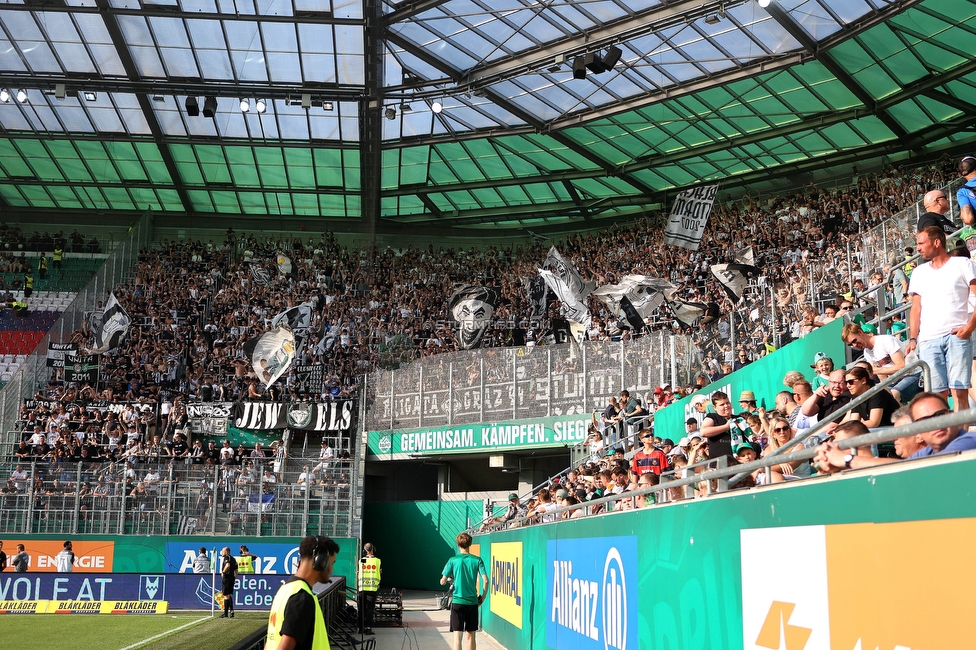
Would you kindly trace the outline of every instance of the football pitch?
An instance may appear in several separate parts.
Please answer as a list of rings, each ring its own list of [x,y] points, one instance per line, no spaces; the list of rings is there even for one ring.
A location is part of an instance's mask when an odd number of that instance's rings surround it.
[[[267,628],[268,612],[238,612],[233,619],[211,618],[209,612],[176,612],[162,615],[100,615],[96,616],[44,614],[38,615],[9,615],[2,617],[3,638],[12,641],[19,650],[225,650],[260,628]]]

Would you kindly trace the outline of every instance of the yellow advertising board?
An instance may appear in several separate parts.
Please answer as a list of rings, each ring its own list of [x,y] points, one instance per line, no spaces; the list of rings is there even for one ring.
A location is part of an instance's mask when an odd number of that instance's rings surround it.
[[[61,614],[77,614],[96,615],[101,613],[103,601],[81,600],[59,600],[57,601],[49,601],[48,613]]]
[[[165,614],[168,610],[168,602],[164,601],[101,601],[101,613],[106,614]]]
[[[961,519],[827,525],[741,530],[742,551],[743,638],[745,650],[763,649],[810,650],[814,648],[906,650],[955,650],[976,639],[976,618],[972,614],[972,586],[976,581],[976,560],[966,550],[976,536],[976,519]],[[957,549],[942,570],[928,563],[936,549]],[[786,556],[797,558],[792,570],[785,573],[782,564],[769,558]],[[926,593],[939,594],[939,598],[919,598],[919,583],[924,583]]]
[[[18,600],[0,600],[0,614],[37,614],[48,612],[49,601],[45,600],[22,601]]]
[[[522,628],[523,615],[522,604],[523,582],[522,571],[523,567],[522,542],[491,543],[490,548],[489,585],[490,611],[520,629]]]

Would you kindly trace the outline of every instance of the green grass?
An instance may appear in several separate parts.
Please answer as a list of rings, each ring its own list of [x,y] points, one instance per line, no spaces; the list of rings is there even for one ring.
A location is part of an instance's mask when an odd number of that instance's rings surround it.
[[[267,612],[237,612],[235,619],[210,619],[209,613],[178,612],[164,615],[9,615],[2,617],[2,636],[6,639],[16,639],[16,650],[119,650],[137,644],[157,635],[171,633],[166,636],[138,646],[139,650],[225,650],[253,632],[267,626]],[[202,619],[207,620],[172,634],[175,629]]]

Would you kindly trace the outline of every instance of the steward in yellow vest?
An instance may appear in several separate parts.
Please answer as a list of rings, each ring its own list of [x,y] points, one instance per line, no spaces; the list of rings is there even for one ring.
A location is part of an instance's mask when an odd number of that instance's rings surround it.
[[[254,562],[258,557],[249,552],[248,548],[244,545],[240,545],[240,549],[241,555],[235,558],[237,560],[239,573],[255,574],[255,566]]]
[[[359,617],[360,633],[367,634],[373,634],[372,627],[375,612],[375,608],[381,576],[381,560],[375,556],[375,546],[368,542],[363,548],[365,555],[361,560],[358,572]]]
[[[62,265],[63,249],[58,247],[53,250],[53,263],[52,265],[54,269],[61,269]]]
[[[322,536],[308,536],[299,545],[299,564],[293,580],[282,585],[276,594],[271,607],[265,650],[278,650],[285,647],[300,650],[330,650],[329,640],[321,607],[311,588],[314,584],[327,582],[331,576],[336,556],[339,551],[338,544],[329,538]]]

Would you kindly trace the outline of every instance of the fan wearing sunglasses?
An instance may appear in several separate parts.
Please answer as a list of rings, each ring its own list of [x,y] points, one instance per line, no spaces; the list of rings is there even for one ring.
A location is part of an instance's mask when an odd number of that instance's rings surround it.
[[[868,428],[875,428],[886,422],[890,422],[891,416],[900,406],[897,400],[885,389],[872,396],[865,402],[851,410],[848,419],[857,419],[864,423]],[[873,382],[868,371],[860,366],[856,366],[849,369],[845,374],[845,384],[852,397],[856,398],[865,393],[873,386]]]
[[[773,451],[782,447],[792,446],[791,442],[794,437],[794,431],[786,418],[777,417],[770,422],[771,432],[769,443],[762,455],[767,456]],[[796,461],[792,463],[784,463],[769,467],[769,483],[783,482],[785,476],[793,475],[800,467],[806,465],[806,461]],[[803,445],[798,445],[790,451],[798,451]],[[809,475],[808,470],[805,475]]]

